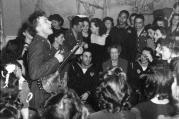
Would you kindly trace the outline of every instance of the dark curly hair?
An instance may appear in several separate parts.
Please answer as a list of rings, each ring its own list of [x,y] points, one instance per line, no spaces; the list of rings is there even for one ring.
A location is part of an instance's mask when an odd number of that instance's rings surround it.
[[[110,112],[118,112],[123,110],[127,110],[130,109],[130,104],[128,100],[130,95],[129,91],[129,87],[127,82],[126,79],[126,74],[123,72],[118,72],[117,74],[115,73],[114,75],[110,76],[106,79],[105,80],[97,89],[96,95],[99,108],[100,109],[106,109]]]
[[[91,21],[92,24],[93,22],[96,27],[99,27],[99,35],[101,36],[106,33],[107,29],[101,19],[97,18],[93,18]]]

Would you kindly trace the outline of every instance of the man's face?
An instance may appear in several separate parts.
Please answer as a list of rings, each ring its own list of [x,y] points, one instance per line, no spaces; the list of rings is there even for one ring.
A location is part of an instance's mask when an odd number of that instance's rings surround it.
[[[89,23],[86,21],[84,21],[83,24],[83,29],[82,27],[83,32],[88,33],[89,29]]]
[[[161,52],[162,60],[169,60],[171,56],[171,52],[169,48],[166,46],[162,46],[161,48]]]
[[[165,27],[165,25],[164,21],[157,21],[157,25],[160,27]]]
[[[136,18],[135,21],[135,27],[137,31],[142,29],[144,27],[144,23],[143,19],[139,18]]]
[[[38,18],[38,21],[37,26],[39,31],[37,32],[40,32],[44,34],[49,35],[53,33],[53,32],[51,28],[51,21],[49,21],[47,17],[43,16],[42,16]]]
[[[78,26],[77,24],[76,27],[76,32],[81,32],[83,27],[83,22],[79,22]]]
[[[117,48],[111,48],[110,53],[111,60],[117,60],[120,54]]]
[[[82,64],[85,66],[89,66],[91,64],[92,56],[91,52],[84,52],[81,59],[82,59]]]
[[[149,59],[153,59],[151,53],[147,50],[143,50],[142,53],[141,58],[141,62],[144,63],[148,63]]]
[[[175,15],[172,20],[172,24],[173,26],[177,26],[179,22],[179,16],[177,16]]]
[[[125,13],[121,13],[118,18],[120,26],[121,25],[128,23],[127,22],[127,15]]]

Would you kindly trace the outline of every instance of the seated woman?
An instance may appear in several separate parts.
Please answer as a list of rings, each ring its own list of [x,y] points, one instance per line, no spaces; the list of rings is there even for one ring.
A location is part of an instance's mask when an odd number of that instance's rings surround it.
[[[157,65],[157,66],[153,68],[153,73],[148,75],[147,77],[148,85],[154,90],[149,90],[151,91],[147,93],[151,96],[149,101],[144,102],[139,104],[135,106],[132,110],[135,110],[138,115],[141,115],[142,119],[158,119],[156,118],[160,115],[171,115],[175,114],[175,110],[174,106],[170,103],[171,86],[173,82],[173,77],[171,72],[169,68],[170,67],[164,67],[162,63],[161,65]]]
[[[72,90],[64,89],[62,89],[60,93],[53,96],[47,101],[45,105],[46,109],[46,110],[43,115],[43,119],[85,119],[85,118],[88,114],[86,113],[88,113],[85,107],[83,107],[82,103],[81,103],[79,98],[76,93]]]
[[[119,118],[128,119],[136,119],[135,114],[129,110],[130,108],[130,104],[128,104],[129,94],[129,89],[128,85],[126,81],[126,74],[123,72],[119,70],[114,75],[110,76],[101,84],[97,90],[96,97],[97,95],[97,100],[100,111],[93,113],[88,116],[88,119],[121,119]]]

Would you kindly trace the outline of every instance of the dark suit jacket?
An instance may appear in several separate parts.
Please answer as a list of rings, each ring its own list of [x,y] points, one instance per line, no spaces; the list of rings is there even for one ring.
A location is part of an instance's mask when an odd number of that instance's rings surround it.
[[[42,36],[36,35],[33,40],[29,47],[28,57],[29,73],[30,79],[32,79],[31,84],[31,90],[34,96],[33,97],[30,103],[30,107],[37,109],[43,108],[43,107],[45,100],[47,100],[49,96],[49,94],[45,92],[45,90],[40,89],[38,85],[36,84],[38,84],[37,80],[43,77],[55,72],[57,69],[59,63],[57,59],[54,57],[55,51],[56,50],[52,47],[50,45],[47,41],[47,39],[40,37]]]
[[[81,42],[83,39],[82,35],[83,34],[79,33],[78,32],[77,39],[75,37],[73,33],[72,29],[70,29],[66,31],[65,35],[65,39],[64,43],[65,47],[67,47],[68,50],[70,50],[78,43],[76,42]]]
[[[136,119],[136,118],[135,114],[129,111],[124,111],[112,113],[105,110],[100,111],[95,113],[90,114],[87,119]]]
[[[128,61],[124,59],[119,57],[118,62],[118,67],[121,67],[126,74],[128,70]],[[102,68],[103,66],[103,72],[104,72],[110,69],[111,67],[112,69],[112,61],[110,59],[108,60],[107,61],[103,63]]]

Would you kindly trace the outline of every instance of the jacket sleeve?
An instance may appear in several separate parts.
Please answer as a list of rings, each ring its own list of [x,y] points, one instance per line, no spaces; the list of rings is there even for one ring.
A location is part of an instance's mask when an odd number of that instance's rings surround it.
[[[52,73],[57,69],[59,61],[58,63],[58,60],[54,57],[53,57],[50,59],[44,62],[44,51],[45,53],[44,47],[42,43],[35,43],[37,44],[33,44],[33,46],[29,48],[29,63],[28,61],[29,69],[29,74],[31,79],[34,80],[41,78],[48,75],[48,74]]]

